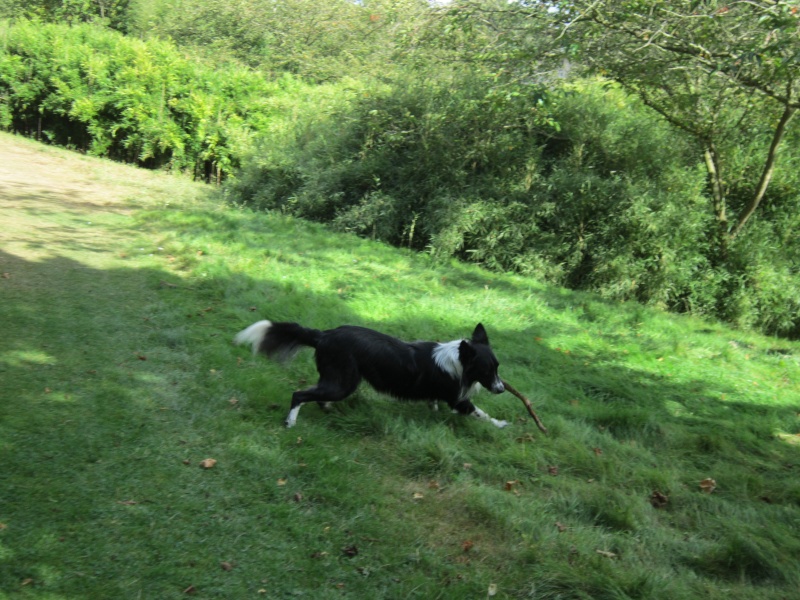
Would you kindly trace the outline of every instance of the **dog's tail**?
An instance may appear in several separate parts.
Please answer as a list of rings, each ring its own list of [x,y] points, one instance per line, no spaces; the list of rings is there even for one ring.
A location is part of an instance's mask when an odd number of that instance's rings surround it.
[[[303,346],[316,348],[322,335],[322,331],[304,327],[296,323],[286,322],[273,322],[266,320],[262,320],[251,325],[237,334],[234,339],[235,344],[250,344],[254,354],[260,352],[270,357],[275,357],[281,360],[289,360]]]

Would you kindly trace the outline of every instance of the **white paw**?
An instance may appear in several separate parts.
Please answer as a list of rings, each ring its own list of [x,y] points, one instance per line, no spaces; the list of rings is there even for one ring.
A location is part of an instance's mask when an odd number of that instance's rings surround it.
[[[509,425],[508,421],[502,420],[492,419],[492,421],[495,426],[499,428],[503,428]]]

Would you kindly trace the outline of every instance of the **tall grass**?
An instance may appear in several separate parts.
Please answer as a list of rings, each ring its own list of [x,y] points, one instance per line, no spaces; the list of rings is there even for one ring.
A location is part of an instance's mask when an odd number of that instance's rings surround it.
[[[3,207],[3,216],[23,225],[3,249],[0,360],[4,398],[0,414],[0,598],[223,598],[307,596],[317,598],[556,598],[788,598],[797,591],[800,507],[798,345],[540,284],[535,280],[427,258],[283,216],[224,206],[162,176],[108,174],[105,164],[81,159],[96,185],[121,189],[127,211],[101,211],[90,219],[75,206],[43,211],[34,196]],[[231,345],[232,334],[259,318],[295,320],[321,329],[352,322],[405,338],[448,340],[467,335],[479,320],[484,323],[500,360],[502,376],[530,398],[550,431],[542,435],[512,396],[478,396],[477,403],[493,416],[514,422],[504,430],[416,403],[393,402],[365,388],[327,413],[308,405],[291,431],[282,426],[291,392],[314,381],[314,369],[308,353],[281,367]],[[96,222],[91,238],[64,242],[58,232]],[[706,477],[716,480],[712,494],[699,487]],[[198,466],[207,457],[218,461],[211,469]]]

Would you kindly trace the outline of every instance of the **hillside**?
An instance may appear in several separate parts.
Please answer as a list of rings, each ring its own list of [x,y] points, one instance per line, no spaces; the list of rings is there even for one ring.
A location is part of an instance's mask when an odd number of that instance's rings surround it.
[[[531,279],[442,262],[277,214],[256,212],[224,204],[209,187],[39,145],[4,134],[0,136],[0,323],[0,380],[0,598],[420,598],[790,598],[800,583],[796,557],[800,551],[800,345],[548,286]],[[513,422],[505,430],[416,404],[397,403],[364,388],[329,414],[309,405],[291,431],[282,426],[292,391],[314,382],[311,355],[303,352],[290,365],[273,364],[231,344],[234,333],[261,317],[325,328],[351,322],[408,339],[450,340],[469,335],[478,320],[484,324],[500,361],[501,376],[530,398],[550,433],[542,435],[513,396],[481,394],[475,402],[495,417]]]

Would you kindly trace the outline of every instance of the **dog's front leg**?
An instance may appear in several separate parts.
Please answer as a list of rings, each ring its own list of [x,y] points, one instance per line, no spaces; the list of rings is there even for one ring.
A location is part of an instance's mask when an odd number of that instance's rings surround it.
[[[489,421],[497,427],[503,428],[510,424],[504,420],[498,420],[489,416],[489,415],[482,410],[476,406],[474,411],[472,415],[480,419]]]
[[[454,411],[464,415],[471,415],[482,420],[490,421],[494,425],[499,428],[503,428],[509,425],[508,421],[495,419],[473,404],[468,400],[464,400],[455,405]]]

